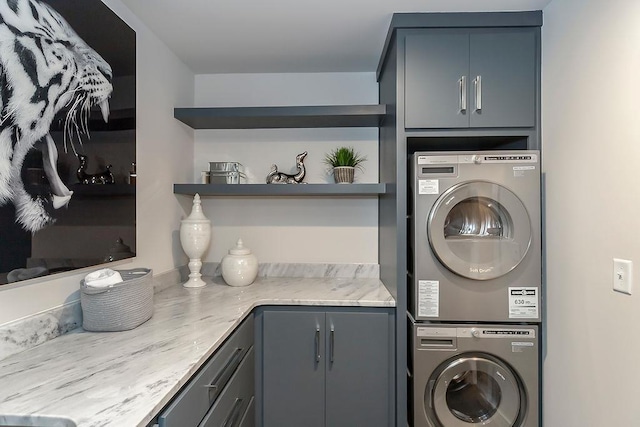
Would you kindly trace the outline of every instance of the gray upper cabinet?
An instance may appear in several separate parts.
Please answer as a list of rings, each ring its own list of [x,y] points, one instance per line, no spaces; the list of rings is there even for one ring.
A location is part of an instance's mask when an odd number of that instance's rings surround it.
[[[493,29],[479,28],[475,29],[427,29],[406,35],[405,47],[405,128],[475,128],[532,127],[536,126],[536,112],[538,40],[537,28],[499,28]]]
[[[449,128],[468,127],[469,121],[464,104],[468,103],[466,85],[469,73],[469,34],[440,30],[425,30],[423,34],[409,35],[406,39],[405,123],[407,128]]]
[[[395,424],[394,397],[394,376],[393,313],[388,309],[311,310],[279,309],[265,309],[263,317],[263,337],[262,394],[263,398],[262,425],[266,427],[351,427],[356,426],[387,427]]]

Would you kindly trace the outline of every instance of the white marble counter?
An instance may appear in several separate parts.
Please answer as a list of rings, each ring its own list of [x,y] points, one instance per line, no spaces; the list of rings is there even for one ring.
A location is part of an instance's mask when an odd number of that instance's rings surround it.
[[[79,329],[25,351],[0,360],[0,426],[11,419],[2,416],[24,414],[46,416],[66,417],[80,426],[146,426],[217,348],[251,310],[260,305],[358,306],[393,307],[395,302],[379,279],[303,278],[259,278],[253,285],[243,288],[225,286],[219,277],[215,281],[200,289],[186,289],[179,285],[171,287],[155,295],[154,314],[149,321],[129,332],[93,333]]]

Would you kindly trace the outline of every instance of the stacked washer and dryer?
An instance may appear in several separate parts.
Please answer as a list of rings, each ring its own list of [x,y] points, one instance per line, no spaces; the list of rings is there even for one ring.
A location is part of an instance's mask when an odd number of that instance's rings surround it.
[[[471,427],[476,425],[498,427],[539,427],[539,339],[541,316],[541,224],[539,151],[512,151],[444,152],[417,152],[412,156],[410,182],[412,197],[410,231],[409,304],[412,336],[410,342],[414,427]]]

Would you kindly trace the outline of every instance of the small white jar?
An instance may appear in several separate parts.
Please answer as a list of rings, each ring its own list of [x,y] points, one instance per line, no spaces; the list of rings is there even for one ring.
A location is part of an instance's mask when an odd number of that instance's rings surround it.
[[[230,249],[228,254],[223,257],[221,263],[221,269],[223,278],[228,285],[233,286],[247,286],[254,282],[258,273],[258,261],[256,257],[249,248],[245,248],[241,239],[238,239],[237,244],[234,248]]]

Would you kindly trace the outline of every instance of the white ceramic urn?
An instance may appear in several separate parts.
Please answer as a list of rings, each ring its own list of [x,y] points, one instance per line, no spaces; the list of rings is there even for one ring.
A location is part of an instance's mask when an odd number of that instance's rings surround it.
[[[241,239],[238,239],[236,246],[228,251],[230,252],[222,258],[221,264],[222,276],[226,283],[231,286],[247,286],[254,282],[258,273],[258,261],[256,257],[249,248],[244,247]]]
[[[207,284],[202,280],[200,271],[202,266],[201,258],[209,247],[211,239],[211,222],[204,215],[202,211],[201,202],[199,194],[195,194],[191,213],[187,218],[181,221],[180,232],[180,239],[183,250],[189,258],[188,266],[190,271],[189,280],[182,285],[185,287],[201,287]]]

